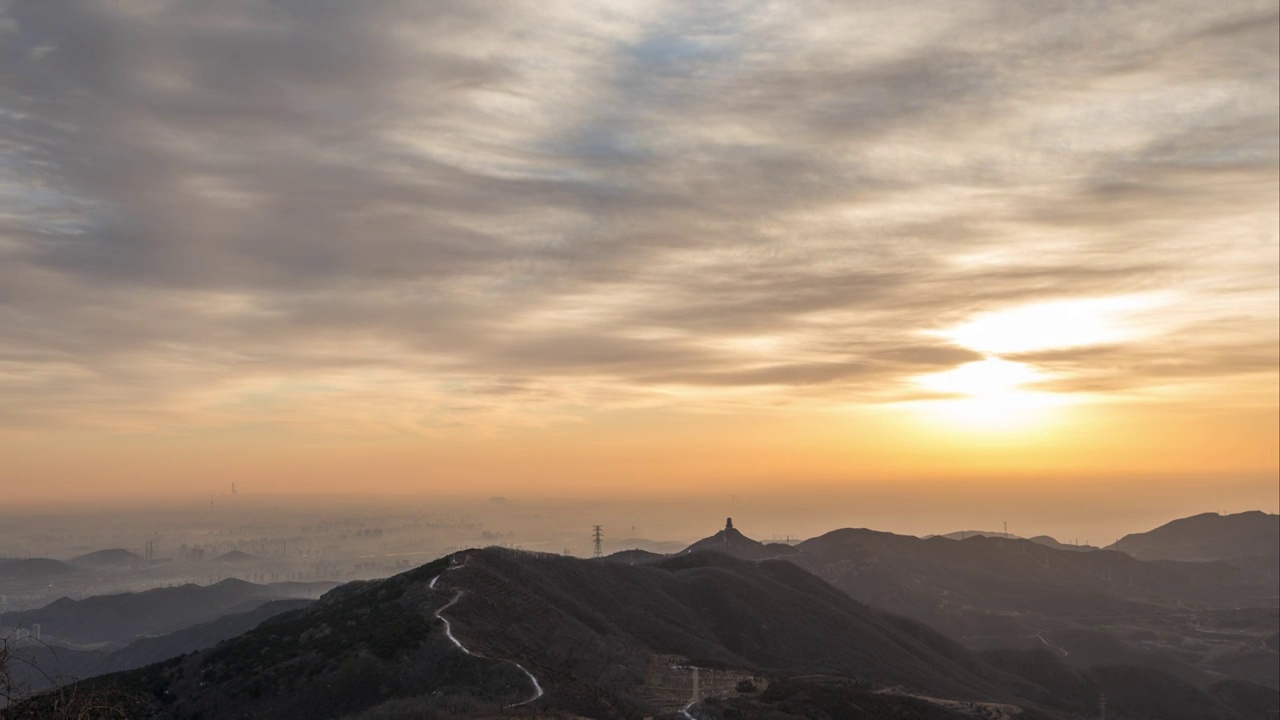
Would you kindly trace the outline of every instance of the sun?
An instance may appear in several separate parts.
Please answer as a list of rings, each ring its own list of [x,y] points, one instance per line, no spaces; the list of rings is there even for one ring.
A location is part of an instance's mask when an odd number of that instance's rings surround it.
[[[1081,393],[1052,392],[1042,389],[1045,382],[1056,378],[1031,364],[1017,359],[1018,354],[1050,350],[1124,343],[1159,332],[1161,309],[1172,300],[1160,292],[1117,296],[1076,298],[1042,302],[978,314],[958,325],[924,333],[982,354],[984,358],[948,370],[915,378],[916,387],[935,396],[931,399],[912,402],[934,420],[968,430],[1013,432],[1040,429],[1057,414],[1056,409],[1082,401]]]
[[[1024,386],[1046,378],[1028,364],[989,357],[942,372],[919,377],[916,381],[920,389],[943,396],[914,403],[925,411],[931,418],[972,430],[1031,430],[1043,424],[1052,409],[1065,405],[1065,399],[1057,394],[1029,389]]]

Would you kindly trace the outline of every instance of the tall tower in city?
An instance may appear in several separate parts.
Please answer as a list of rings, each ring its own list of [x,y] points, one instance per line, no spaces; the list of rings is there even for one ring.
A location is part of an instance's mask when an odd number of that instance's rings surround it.
[[[603,537],[603,529],[601,525],[595,525],[593,528],[593,558],[599,558],[603,557],[602,543]]]

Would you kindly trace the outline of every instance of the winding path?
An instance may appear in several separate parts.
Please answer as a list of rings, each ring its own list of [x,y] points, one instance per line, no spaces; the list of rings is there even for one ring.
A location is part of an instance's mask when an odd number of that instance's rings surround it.
[[[472,651],[453,635],[450,621],[443,616],[444,612],[455,605],[465,593],[463,589],[458,589],[451,600],[433,612],[433,616],[443,622],[446,637],[460,650],[467,655],[478,658],[497,660],[514,666],[527,676],[533,687],[534,692],[532,696],[520,702],[512,704],[506,707],[516,707],[530,703],[544,696],[544,691],[538,680],[530,671],[517,661],[507,659],[491,658]],[[429,584],[430,589],[436,589],[438,580],[447,572],[462,568],[465,563],[465,562],[453,565],[445,571],[432,578]]]

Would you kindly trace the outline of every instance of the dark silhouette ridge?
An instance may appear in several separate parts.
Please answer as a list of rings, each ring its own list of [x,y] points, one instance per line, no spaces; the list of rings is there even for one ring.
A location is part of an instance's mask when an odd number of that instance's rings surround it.
[[[436,693],[462,693],[478,704],[515,703],[528,697],[529,680],[507,663],[518,662],[536,675],[547,692],[530,710],[567,711],[591,718],[637,717],[645,713],[644,674],[661,657],[677,656],[706,668],[739,668],[743,673],[833,675],[869,688],[888,687],[931,696],[1018,703],[1023,682],[991,667],[958,644],[916,622],[867,607],[789,562],[748,562],[717,553],[688,553],[643,566],[490,549],[467,551],[384,581],[353,583],[338,588],[304,610],[279,615],[246,634],[187,657],[92,681],[149,693],[155,703],[147,710],[159,718],[184,717],[197,707],[205,718],[238,717],[249,709],[263,717],[340,716],[428,701]],[[466,655],[448,640],[433,614],[445,605],[453,632],[475,655]],[[896,696],[883,701],[891,705],[919,702]]]
[[[1135,557],[1146,560],[1210,561],[1255,558],[1280,560],[1280,515],[1251,511],[1226,515],[1207,513],[1175,520],[1147,532],[1128,535],[1107,548],[1125,552]]]
[[[186,627],[165,635],[140,638],[118,649],[85,650],[34,642],[19,642],[11,646],[12,656],[21,660],[11,666],[17,680],[33,691],[44,690],[56,682],[67,682],[141,667],[209,647],[250,630],[275,615],[304,607],[313,601],[302,599],[272,600],[246,612],[229,614],[210,621]]]
[[[271,600],[295,598],[308,595],[307,588],[287,585],[259,585],[240,580],[230,579],[208,586],[189,584],[140,592],[95,596],[79,600],[64,597],[41,608],[0,614],[0,627],[30,627],[39,622],[44,640],[71,645],[124,644],[143,636],[163,635],[200,623],[211,621],[228,614],[250,611]],[[323,589],[332,584],[320,584]]]
[[[1275,688],[1280,682],[1280,658],[1262,645],[1280,623],[1275,611],[1279,583],[1274,576],[1222,562],[1143,561],[1113,550],[1080,551],[1075,547],[1059,549],[1029,540],[972,535],[961,541],[938,536],[923,538],[848,527],[813,538],[777,554],[763,544],[721,532],[694,544],[685,552],[717,547],[743,558],[777,557],[804,567],[859,600],[903,613],[955,637],[973,649],[1050,647],[1073,663],[1086,666],[1103,661],[1154,666],[1199,686],[1227,676]],[[1196,636],[1201,632],[1212,633],[1219,647],[1204,645]],[[1126,618],[1121,624],[1106,618]]]

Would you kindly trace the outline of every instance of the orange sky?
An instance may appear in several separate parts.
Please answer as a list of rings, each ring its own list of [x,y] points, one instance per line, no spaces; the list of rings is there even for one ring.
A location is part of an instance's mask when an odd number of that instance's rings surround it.
[[[1007,483],[1053,504],[1065,488],[1113,483],[1135,498],[1157,490],[1211,510],[1226,482],[1234,505],[1276,511],[1280,450],[1280,176],[1277,20],[1273,3],[1243,1],[1141,7],[1037,8],[978,3],[699,7],[660,1],[450,8],[393,0],[348,7],[258,4],[196,8],[185,3],[18,4],[0,11],[0,44],[17,62],[0,93],[0,127],[10,152],[0,163],[0,475],[7,503],[204,497],[234,480],[263,493],[702,496],[739,490],[806,494],[898,484],[965,509],[964,486]]]

